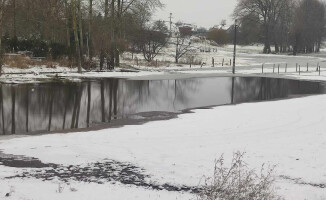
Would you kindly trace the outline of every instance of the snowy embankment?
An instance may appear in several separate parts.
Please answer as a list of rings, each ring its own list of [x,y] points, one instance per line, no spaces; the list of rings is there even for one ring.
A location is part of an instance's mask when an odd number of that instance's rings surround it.
[[[84,165],[88,163],[100,162],[107,159],[130,163],[145,170],[150,177],[148,181],[161,184],[197,186],[203,176],[212,176],[214,161],[223,153],[228,163],[234,151],[242,151],[247,153],[245,158],[251,168],[259,169],[262,163],[276,165],[276,192],[286,199],[325,199],[326,169],[325,160],[326,150],[326,95],[308,97],[287,100],[216,107],[208,110],[196,110],[192,113],[179,115],[177,119],[152,122],[142,125],[126,126],[119,128],[77,133],[48,135],[29,137],[0,141],[0,150],[4,153],[38,158],[45,163],[61,164],[65,166],[74,165]],[[152,190],[140,187],[128,186],[120,184],[105,183],[101,185],[90,183],[77,183],[72,181],[70,186],[66,185],[62,193],[58,192],[59,182],[54,180],[45,182],[33,179],[4,179],[4,177],[13,176],[21,173],[23,169],[0,166],[0,197],[10,190],[10,185],[14,191],[9,199],[76,199],[142,199],[187,200],[196,198],[192,194]]]
[[[192,44],[193,50],[184,55],[180,60],[180,64],[174,64],[175,46],[171,45],[164,48],[160,54],[155,57],[155,61],[150,64],[144,60],[142,54],[132,54],[127,52],[121,55],[121,66],[132,70],[128,72],[124,71],[119,67],[113,71],[95,72],[87,72],[85,71],[81,74],[77,73],[77,69],[57,66],[53,68],[48,68],[45,66],[32,66],[26,69],[12,69],[5,66],[3,70],[5,74],[0,77],[0,82],[11,83],[18,83],[47,81],[56,78],[72,80],[77,80],[81,78],[109,78],[113,77],[120,78],[143,79],[158,79],[181,78],[217,76],[232,76],[233,45],[229,45],[222,47],[211,46],[204,41],[199,42],[197,41]],[[320,53],[316,54],[300,55],[296,56],[277,54],[266,55],[260,52],[264,48],[260,45],[252,46],[238,46],[236,60],[236,76],[257,76],[274,77],[309,80],[326,81],[326,53],[323,49]],[[210,52],[201,52],[200,49],[210,49]],[[321,73],[316,71],[317,66],[321,66]],[[189,59],[193,59],[194,62],[190,68]],[[135,68],[139,72],[133,72]],[[299,67],[301,72],[299,73]]]

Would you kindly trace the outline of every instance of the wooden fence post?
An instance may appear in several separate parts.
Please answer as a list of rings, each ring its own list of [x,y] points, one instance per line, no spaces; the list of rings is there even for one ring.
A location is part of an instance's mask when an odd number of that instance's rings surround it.
[[[264,64],[262,64],[262,74],[264,74]]]
[[[298,72],[298,63],[296,63],[296,72]]]
[[[224,66],[224,57],[222,61],[222,66]]]
[[[212,64],[214,68],[215,66],[215,61],[213,56],[212,60]]]
[[[287,69],[288,65],[287,62],[285,68],[285,73],[287,73]]]
[[[278,64],[278,75],[280,72],[280,64]]]
[[[307,73],[309,70],[309,63],[307,63]]]
[[[299,64],[299,76],[301,73],[301,66]]]

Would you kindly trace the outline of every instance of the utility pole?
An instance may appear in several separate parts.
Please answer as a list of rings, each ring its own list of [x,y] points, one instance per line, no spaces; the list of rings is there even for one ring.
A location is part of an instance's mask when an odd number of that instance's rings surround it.
[[[172,37],[172,13],[170,13],[170,18],[169,16],[170,22],[170,37]]]
[[[234,49],[233,62],[233,66],[232,73],[235,74],[235,65],[236,55],[236,51],[237,37],[236,39],[237,35],[237,20],[235,20],[234,31]]]

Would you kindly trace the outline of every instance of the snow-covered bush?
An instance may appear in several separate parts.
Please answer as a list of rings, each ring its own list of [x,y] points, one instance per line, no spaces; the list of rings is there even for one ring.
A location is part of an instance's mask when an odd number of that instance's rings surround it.
[[[179,64],[187,64],[187,65],[191,63],[193,65],[201,65],[203,60],[200,56],[198,56],[196,52],[190,52],[186,54],[185,55],[185,56],[179,60]]]
[[[213,176],[205,179],[203,188],[201,192],[198,196],[198,200],[267,200],[278,199],[274,193],[274,189],[273,185],[275,180],[274,177],[274,167],[266,169],[264,165],[262,167],[260,173],[257,174],[254,170],[250,170],[247,165],[244,161],[244,157],[245,153],[238,152],[233,155],[232,163],[230,167],[225,167],[224,158],[222,155],[215,163],[215,167]]]

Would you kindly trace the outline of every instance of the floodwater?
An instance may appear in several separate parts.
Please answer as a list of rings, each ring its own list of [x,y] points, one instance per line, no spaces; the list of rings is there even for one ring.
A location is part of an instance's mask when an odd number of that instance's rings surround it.
[[[216,77],[212,78],[198,78],[179,80],[158,80],[144,81],[119,79],[85,80],[81,82],[59,82],[15,85],[7,84],[0,85],[0,135],[27,134],[34,134],[63,131],[70,131],[80,128],[93,128],[121,124],[127,124],[135,120],[164,119],[188,109],[213,106],[289,98],[307,95],[326,93],[326,87],[325,83],[281,79],[246,77]]]

